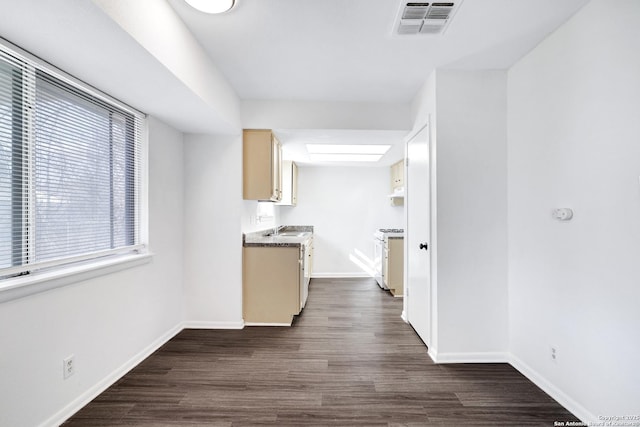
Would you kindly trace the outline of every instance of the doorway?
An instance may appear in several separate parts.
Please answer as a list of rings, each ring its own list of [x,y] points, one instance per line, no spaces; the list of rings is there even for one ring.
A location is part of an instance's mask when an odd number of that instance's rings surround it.
[[[406,143],[406,197],[405,201],[406,217],[406,225],[405,229],[406,243],[405,249],[406,259],[406,284],[404,312],[405,319],[414,329],[428,348],[433,340],[431,335],[433,310],[431,282],[431,237],[430,232],[431,214],[430,151],[429,125],[427,124],[409,137]]]

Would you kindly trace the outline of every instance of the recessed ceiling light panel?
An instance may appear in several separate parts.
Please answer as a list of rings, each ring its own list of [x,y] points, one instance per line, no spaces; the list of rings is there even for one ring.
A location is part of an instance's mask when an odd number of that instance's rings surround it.
[[[194,8],[202,12],[210,14],[217,14],[225,12],[231,9],[235,5],[235,0],[185,0],[185,2]]]
[[[309,155],[309,160],[313,162],[377,162],[382,158],[382,154],[364,154],[332,153],[318,153]]]
[[[382,155],[386,153],[391,146],[378,144],[374,145],[363,145],[357,144],[353,145],[343,144],[306,144],[307,150],[310,154],[349,154]]]

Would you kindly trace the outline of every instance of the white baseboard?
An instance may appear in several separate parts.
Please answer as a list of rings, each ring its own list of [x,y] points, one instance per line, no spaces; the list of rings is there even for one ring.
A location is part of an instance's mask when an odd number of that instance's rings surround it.
[[[409,323],[408,319],[406,315],[406,311],[404,309],[401,314],[401,318],[405,323]]]
[[[458,353],[439,353],[436,351],[429,350],[429,356],[433,359],[434,363],[440,364],[457,363],[509,363],[508,353],[504,352],[480,352]]]
[[[126,362],[121,366],[93,386],[40,425],[42,427],[59,426],[69,418],[112,385],[123,376],[136,366],[176,335],[183,329],[182,322],[172,328]]]
[[[436,350],[429,347],[427,347],[428,351],[427,353],[430,358],[431,358],[434,363],[437,363],[436,360],[437,351]]]
[[[578,418],[584,423],[588,425],[596,425],[601,421],[593,414],[533,369],[513,354],[509,354],[509,363],[516,369],[550,396]]]
[[[507,363],[512,366],[546,393],[578,418],[585,424],[594,425],[601,421],[592,413],[585,408],[517,357],[508,352],[503,353],[499,352],[473,353],[442,353],[429,349],[428,353],[432,360],[438,364],[455,363]]]
[[[270,323],[250,322],[245,322],[245,326],[265,326],[286,327],[290,327],[292,323]]]
[[[310,278],[372,278],[372,276],[366,273],[362,272],[324,272],[320,273],[313,273]]]
[[[183,322],[183,328],[186,329],[243,329],[245,325],[244,321],[240,320],[241,321],[224,321],[220,322],[212,321],[187,321]]]
[[[40,425],[40,427],[58,426],[69,418],[96,397],[176,335],[184,329],[241,329],[245,326],[290,326],[290,324],[282,323],[245,323],[244,321],[224,322],[188,321],[176,325],[122,365],[75,399]],[[508,363],[539,387],[545,392],[586,424],[599,422],[597,417],[517,357],[510,353],[504,352],[448,353],[440,353],[430,348],[427,353],[436,364],[457,363]],[[403,310],[402,319],[407,321]]]

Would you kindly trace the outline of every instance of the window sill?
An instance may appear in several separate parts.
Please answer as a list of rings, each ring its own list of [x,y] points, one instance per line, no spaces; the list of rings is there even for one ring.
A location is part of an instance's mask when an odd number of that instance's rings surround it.
[[[0,281],[0,303],[6,302],[42,292],[62,287],[74,283],[87,280],[151,262],[153,254],[148,252],[141,254],[133,254],[123,255],[90,261],[82,264],[53,269],[49,271],[42,271],[27,275],[3,280]]]

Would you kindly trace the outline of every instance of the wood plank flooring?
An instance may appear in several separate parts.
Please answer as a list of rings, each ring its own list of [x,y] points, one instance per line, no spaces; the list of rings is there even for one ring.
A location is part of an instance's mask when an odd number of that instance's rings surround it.
[[[430,361],[425,347],[410,326],[401,321],[402,301],[379,288],[372,279],[313,279],[307,306],[291,327],[248,327],[242,330],[184,330],[66,422],[64,426],[433,426],[552,426],[555,421],[578,420],[508,364],[435,365]]]

